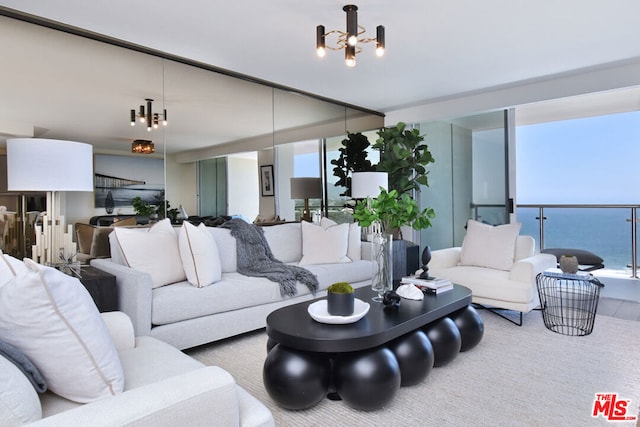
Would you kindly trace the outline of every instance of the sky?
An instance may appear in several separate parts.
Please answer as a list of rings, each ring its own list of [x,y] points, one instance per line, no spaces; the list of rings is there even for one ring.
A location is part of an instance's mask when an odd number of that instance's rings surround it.
[[[517,196],[519,204],[640,204],[640,111],[523,126],[516,129],[516,164]]]

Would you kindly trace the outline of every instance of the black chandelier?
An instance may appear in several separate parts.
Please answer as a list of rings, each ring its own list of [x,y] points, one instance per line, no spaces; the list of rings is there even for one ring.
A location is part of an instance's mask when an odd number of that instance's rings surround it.
[[[155,147],[153,142],[149,140],[136,139],[132,143],[132,153],[145,154],[151,154],[155,152]]]
[[[384,26],[380,25],[376,27],[376,38],[360,38],[360,36],[366,32],[365,28],[359,25],[357,21],[357,13],[358,7],[354,5],[347,5],[342,8],[346,13],[346,32],[338,30],[332,30],[326,33],[324,25],[318,25],[316,35],[316,45],[318,57],[325,57],[325,49],[338,50],[345,49],[345,61],[347,66],[352,67],[356,65],[356,54],[361,52],[362,49],[357,44],[362,43],[376,42],[376,54],[381,57],[384,53],[385,47],[385,30]],[[334,46],[330,46],[325,43],[326,36],[338,34],[337,42]]]
[[[161,120],[164,127],[167,125],[167,111],[168,110],[164,109],[162,114],[157,113],[153,113],[152,109],[152,105],[153,99],[145,98],[146,104],[146,111],[144,105],[140,105],[138,114],[134,109],[130,109],[130,122],[131,126],[135,126],[137,118],[141,123],[147,123],[147,130],[150,131],[153,129],[157,129]]]

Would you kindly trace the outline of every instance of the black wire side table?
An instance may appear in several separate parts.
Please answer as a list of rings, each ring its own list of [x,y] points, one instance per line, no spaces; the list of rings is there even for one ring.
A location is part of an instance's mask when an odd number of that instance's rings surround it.
[[[596,278],[590,275],[583,278],[555,275],[548,275],[543,272],[536,277],[537,286],[543,319],[546,328],[560,334],[572,336],[582,336],[589,335],[593,329],[601,289],[604,285]]]

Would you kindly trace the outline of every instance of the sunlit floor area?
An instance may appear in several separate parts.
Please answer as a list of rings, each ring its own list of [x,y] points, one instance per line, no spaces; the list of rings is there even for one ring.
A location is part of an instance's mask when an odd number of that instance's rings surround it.
[[[612,298],[604,297],[600,297],[597,312],[598,315],[603,315],[627,320],[640,321],[640,303]]]

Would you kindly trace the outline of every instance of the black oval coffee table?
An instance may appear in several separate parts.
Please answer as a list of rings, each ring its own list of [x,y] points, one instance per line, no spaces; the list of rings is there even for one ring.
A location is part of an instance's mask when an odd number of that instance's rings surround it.
[[[433,367],[445,365],[459,353],[475,346],[483,336],[483,324],[481,318],[471,306],[471,291],[464,286],[454,285],[454,289],[437,295],[426,294],[423,301],[402,299],[400,307],[390,310],[370,299],[376,295],[369,287],[356,289],[356,297],[370,304],[369,312],[359,321],[349,324],[324,324],[313,320],[306,309],[317,300],[300,303],[276,310],[267,316],[266,329],[269,338],[268,353],[263,370],[264,384],[271,397],[280,405],[289,409],[302,409],[315,405],[325,397],[342,399],[355,409],[376,410],[391,401],[400,386],[414,384],[423,380]]]

